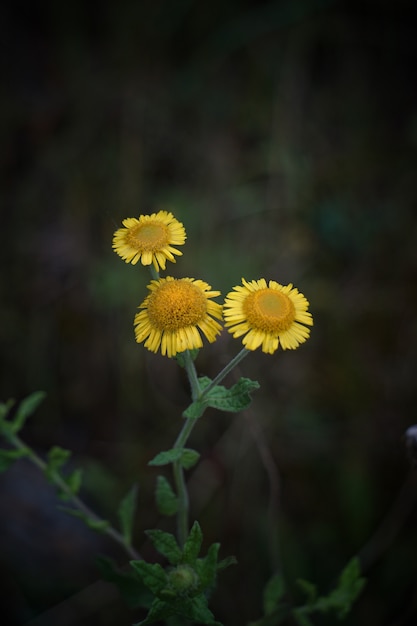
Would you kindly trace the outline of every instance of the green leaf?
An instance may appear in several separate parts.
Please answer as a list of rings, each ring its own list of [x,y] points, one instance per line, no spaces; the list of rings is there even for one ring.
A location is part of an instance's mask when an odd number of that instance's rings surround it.
[[[153,466],[161,466],[170,464],[179,460],[183,453],[183,448],[172,448],[172,449],[158,453],[152,460],[148,462],[148,465]]]
[[[173,610],[171,606],[166,602],[158,598],[154,598],[153,602],[145,619],[133,625],[134,626],[144,626],[158,622],[162,622],[169,618],[169,617],[173,615]]]
[[[106,531],[110,524],[107,520],[93,518],[88,515],[81,510],[64,506],[59,506],[58,508],[63,511],[71,515],[80,519],[91,529],[97,532],[101,533]]]
[[[205,624],[213,626],[222,626],[220,622],[216,621],[213,614],[209,609],[207,599],[203,593],[199,595],[182,601],[178,608],[183,616],[190,621],[200,624]]]
[[[46,396],[46,393],[42,391],[38,391],[31,394],[22,400],[18,406],[16,413],[14,418],[10,424],[11,432],[16,435],[24,425],[28,417],[32,415],[43,400]]]
[[[174,536],[170,533],[158,529],[146,530],[146,534],[151,540],[154,546],[158,552],[167,558],[172,565],[176,565],[181,562],[182,553]]]
[[[248,407],[251,402],[251,392],[260,388],[259,383],[248,378],[241,378],[238,382],[229,389],[223,386],[217,385],[206,394],[203,399],[208,406],[224,411],[231,412],[238,412]],[[212,382],[208,377],[203,377],[198,380],[203,390]]]
[[[203,414],[208,405],[206,398],[201,399],[203,400],[197,400],[189,405],[183,413],[183,417],[192,419],[196,419],[200,418]]]
[[[197,573],[198,573],[202,589],[207,590],[211,589],[215,584],[218,567],[217,561],[220,544],[218,543],[214,543],[209,548],[206,557],[197,561],[196,566]]]
[[[153,466],[161,466],[171,464],[177,461],[181,461],[182,466],[186,469],[191,468],[198,460],[200,456],[198,452],[194,450],[186,448],[172,448],[172,449],[158,453],[152,460],[148,462],[148,465]]]
[[[71,492],[72,495],[77,495],[80,489],[82,481],[82,469],[76,469],[68,476],[64,479]],[[69,494],[67,497],[71,497]]]
[[[154,595],[158,596],[165,587],[167,583],[167,576],[162,566],[157,563],[153,564],[140,560],[135,560],[130,562],[132,567],[146,586]]]
[[[58,446],[54,446],[49,450],[47,460],[47,466],[45,470],[45,474],[47,478],[50,482],[54,482],[55,475],[60,473],[61,468],[66,462],[69,458],[71,454],[69,450],[64,449]]]
[[[18,448],[20,449],[0,450],[0,472],[7,470],[13,463],[19,459],[30,455],[30,450],[27,448]]]
[[[149,609],[152,603],[153,595],[133,571],[127,573],[121,570],[117,567],[112,559],[104,556],[98,556],[96,559],[96,564],[100,572],[101,578],[116,585],[124,599],[130,608],[134,608],[141,607]]]
[[[176,514],[178,510],[178,499],[173,490],[170,484],[167,479],[163,476],[158,476],[157,479],[156,492],[155,490],[156,503],[158,510],[162,515],[171,516]]]
[[[199,523],[195,521],[191,529],[188,537],[184,545],[182,557],[182,562],[190,565],[194,565],[200,551],[203,538],[202,532]]]
[[[238,563],[238,562],[235,556],[230,556],[223,559],[219,562],[218,561],[217,567],[218,571],[225,569],[230,566],[235,565]]]
[[[192,468],[198,461],[200,457],[200,455],[196,450],[184,448],[182,452],[180,459],[182,467],[187,470]]]
[[[328,596],[319,598],[316,602],[315,606],[316,610],[323,612],[334,610],[338,618],[342,619],[347,616],[353,604],[361,592],[366,583],[366,579],[360,576],[360,565],[359,561],[356,557],[350,560],[340,575],[338,586]]]
[[[269,615],[278,609],[286,589],[284,580],[281,574],[276,574],[272,576],[266,585],[263,595],[263,606],[264,614]]]
[[[124,540],[127,546],[131,546],[133,524],[137,501],[137,495],[138,489],[135,483],[120,503],[117,511],[120,522]]]

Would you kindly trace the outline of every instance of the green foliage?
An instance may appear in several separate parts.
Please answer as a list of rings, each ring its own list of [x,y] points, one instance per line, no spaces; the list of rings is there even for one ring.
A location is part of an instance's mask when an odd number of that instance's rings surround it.
[[[80,519],[91,529],[97,532],[104,532],[110,527],[110,523],[106,520],[101,519],[93,516],[79,509],[69,507],[65,506],[59,506],[58,508],[63,511],[71,515]]]
[[[102,556],[96,557],[96,564],[103,579],[116,585],[127,604],[132,608],[141,607],[149,609],[152,603],[153,595],[136,574],[134,570],[128,572],[122,571],[117,567],[112,559]]]
[[[120,503],[117,511],[121,526],[122,534],[126,545],[130,547],[132,540],[132,532],[137,502],[137,495],[138,489],[135,483]]]
[[[82,470],[78,469],[75,470],[65,477],[62,472],[62,468],[69,459],[71,455],[71,452],[59,446],[53,446],[48,453],[46,466],[44,470],[45,475],[49,482],[57,486],[59,490],[59,497],[63,500],[67,500],[78,493],[82,482]]]
[[[200,456],[198,452],[194,450],[186,448],[174,448],[159,453],[147,464],[151,466],[161,466],[170,464],[179,461],[184,469],[189,469],[196,464]]]
[[[301,626],[310,626],[310,621],[307,615],[314,612],[318,612],[322,613],[333,612],[339,620],[344,619],[350,611],[353,604],[360,594],[367,581],[360,574],[360,564],[358,558],[353,558],[348,563],[340,575],[337,587],[326,596],[317,597],[317,591],[315,585],[307,581],[302,580],[298,581],[299,585],[307,595],[307,601],[305,605],[294,609],[293,614],[297,622]]]
[[[360,574],[360,565],[357,558],[353,558],[346,566],[340,575],[337,587],[326,596],[318,596],[316,585],[306,580],[298,580],[297,583],[306,596],[306,604],[291,609],[285,601],[286,590],[284,581],[280,575],[273,576],[268,582],[264,590],[263,605],[264,616],[255,622],[251,622],[250,626],[277,626],[291,614],[299,626],[312,626],[310,615],[317,612],[322,613],[333,612],[337,619],[341,620],[345,618],[364,587],[366,581]]]
[[[146,531],[147,536],[150,538],[154,546],[159,553],[167,558],[170,564],[175,565],[181,562],[182,552],[174,536],[171,534],[158,529],[154,529]]]
[[[174,492],[169,482],[164,476],[161,475],[157,477],[157,483],[155,492],[156,502],[157,507],[159,512],[164,515],[169,516],[175,515],[178,510],[178,498]]]
[[[242,378],[229,389],[221,385],[216,385],[206,393],[203,392],[212,382],[210,378],[206,377],[200,377],[199,381],[202,391],[202,397],[193,402],[183,413],[184,417],[194,419],[199,418],[207,407],[215,408],[222,411],[231,412],[238,412],[247,408],[251,402],[251,393],[259,388],[259,383],[248,378]]]
[[[26,448],[18,448],[20,449],[0,450],[0,472],[7,470],[15,461],[23,457],[30,455],[30,450]]]
[[[18,404],[13,418],[8,420],[7,418],[10,414],[11,410],[15,405],[15,401],[11,399],[4,403],[0,403],[0,430],[6,437],[16,435],[18,434],[25,424],[27,420],[36,410],[45,397],[47,395],[42,391],[36,391],[25,398]]]
[[[159,530],[148,530],[147,534],[158,552],[168,559],[169,566],[166,570],[159,564],[152,564],[141,561],[132,561],[131,565],[143,583],[155,596],[145,620],[140,622],[135,626],[142,626],[163,620],[167,620],[174,616],[197,623],[221,626],[215,619],[208,607],[208,596],[215,583],[218,570],[233,563],[232,559],[218,563],[219,543],[213,544],[209,547],[206,557],[199,557],[203,536],[198,522],[194,522],[186,541],[182,550],[172,534]]]

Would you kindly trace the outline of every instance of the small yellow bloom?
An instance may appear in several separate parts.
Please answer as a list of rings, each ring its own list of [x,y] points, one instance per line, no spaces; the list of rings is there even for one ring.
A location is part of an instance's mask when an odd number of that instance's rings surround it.
[[[171,276],[157,280],[153,280],[148,286],[150,292],[138,309],[144,309],[136,314],[134,321],[136,341],[140,343],[145,341],[144,346],[155,353],[160,349],[162,354],[172,358],[178,353],[202,347],[203,343],[199,330],[203,333],[210,343],[214,342],[223,327],[213,318],[222,319],[222,306],[210,299],[221,294],[211,290],[211,286],[202,281],[189,278],[175,279]]]
[[[272,280],[267,283],[264,279],[249,281],[242,279],[243,286],[237,286],[226,295],[223,311],[226,326],[228,330],[235,338],[245,335],[242,341],[244,346],[249,350],[254,350],[261,346],[263,352],[271,354],[277,350],[279,345],[284,349],[295,349],[307,340],[310,334],[310,329],[305,326],[313,326],[312,314],[308,312],[309,301],[291,284],[284,286]]]
[[[120,228],[113,234],[113,250],[127,263],[131,262],[134,266],[140,259],[143,266],[153,265],[157,272],[165,269],[167,259],[172,262],[176,261],[174,255],[182,255],[182,252],[172,246],[184,244],[186,237],[184,226],[169,212],[163,211],[149,215],[142,215],[138,218],[127,218],[122,221],[124,228]]]

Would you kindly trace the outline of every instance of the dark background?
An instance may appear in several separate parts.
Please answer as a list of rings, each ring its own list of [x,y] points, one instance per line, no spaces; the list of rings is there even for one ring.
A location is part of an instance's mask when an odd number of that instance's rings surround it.
[[[235,554],[240,564],[222,573],[211,607],[225,626],[242,625],[260,615],[262,589],[274,566],[273,539],[279,538],[279,559],[294,601],[301,601],[296,578],[310,579],[327,593],[351,555],[361,554],[368,583],[347,624],[409,626],[417,623],[416,550],[416,482],[406,454],[404,431],[416,420],[417,136],[415,10],[410,2],[312,0],[277,2],[228,1],[56,2],[3,2],[0,12],[2,53],[1,110],[2,209],[0,294],[1,399],[20,398],[40,388],[48,397],[22,435],[43,456],[54,443],[73,450],[73,464],[85,470],[84,500],[115,523],[115,508],[135,480],[141,489],[134,543],[148,555],[143,529],[157,525],[172,531],[171,521],[158,519],[152,496],[157,472],[146,463],[175,440],[188,399],[186,379],[175,363],[134,343],[133,317],[146,292],[147,270],[125,264],[111,250],[112,234],[124,218],[167,208],[183,221],[188,235],[183,257],[166,269],[170,275],[201,278],[225,294],[244,277],[294,283],[308,298],[315,322],[310,340],[296,352],[253,353],[235,373],[258,379],[262,386],[249,410],[235,416],[210,411],[196,427],[190,444],[203,453],[200,465],[190,475],[192,514],[202,522],[206,546],[214,540],[222,542],[221,556]],[[121,566],[128,560],[118,548],[55,508],[55,494],[35,467],[22,461],[1,477],[0,555],[3,587],[1,612],[8,624],[118,626],[140,620],[141,613],[129,611],[112,588],[99,581],[94,559],[96,552],[111,554]],[[240,343],[224,333],[216,343],[203,349],[196,364],[200,373],[213,376],[239,350]],[[316,619],[315,624],[334,624],[334,616]]]

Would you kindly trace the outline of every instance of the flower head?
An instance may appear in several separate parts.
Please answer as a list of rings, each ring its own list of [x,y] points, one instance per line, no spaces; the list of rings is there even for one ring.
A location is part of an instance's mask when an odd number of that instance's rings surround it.
[[[189,278],[175,279],[171,276],[157,280],[153,280],[147,287],[151,291],[140,306],[141,311],[137,313],[134,320],[136,341],[140,343],[144,341],[145,347],[155,353],[160,349],[162,354],[171,357],[188,349],[201,348],[203,344],[199,330],[203,333],[209,342],[214,342],[223,327],[213,318],[222,319],[222,306],[210,299],[219,295],[220,291],[212,291],[210,285],[202,281]]]
[[[271,354],[277,350],[279,345],[284,349],[294,349],[307,340],[311,330],[305,326],[313,326],[312,314],[307,311],[309,304],[306,298],[291,284],[284,286],[272,280],[267,283],[264,279],[249,281],[242,279],[243,286],[237,286],[226,295],[223,311],[226,326],[228,330],[235,338],[244,335],[243,344],[248,350],[254,350],[261,346],[263,352]]]
[[[124,228],[120,228],[113,234],[113,250],[127,263],[131,262],[134,266],[140,259],[142,264],[146,266],[152,264],[157,272],[161,269],[165,271],[166,260],[176,261],[174,255],[182,255],[182,252],[172,246],[184,244],[186,237],[184,226],[169,212],[163,211],[149,215],[142,215],[138,218],[127,218],[122,221]]]

